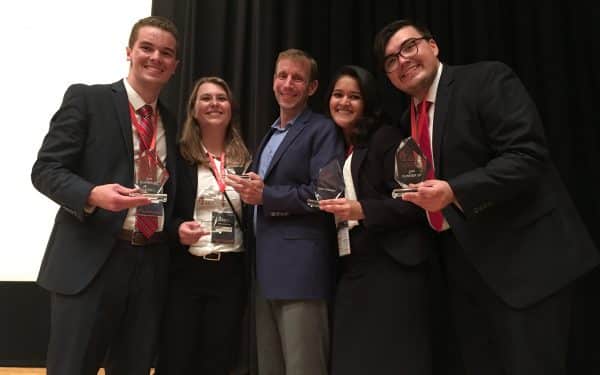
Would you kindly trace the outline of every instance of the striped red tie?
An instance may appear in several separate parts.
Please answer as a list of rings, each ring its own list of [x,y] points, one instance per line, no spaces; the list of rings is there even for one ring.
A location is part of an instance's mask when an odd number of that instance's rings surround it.
[[[152,107],[149,105],[145,105],[138,109],[137,111],[141,118],[139,122],[140,126],[138,129],[139,145],[139,150],[140,154],[150,149],[154,134],[153,111]],[[136,213],[136,217],[135,226],[146,238],[150,238],[154,234],[158,228],[158,218],[155,216],[143,215]],[[140,163],[140,166],[137,172],[138,174],[138,179],[143,178],[146,174],[155,173],[154,168],[143,168],[146,163]]]
[[[429,119],[428,112],[429,108],[432,103],[424,100],[419,105],[417,112],[419,114],[418,121],[418,129],[421,129],[420,134],[420,138],[418,142],[427,160],[431,164],[427,171],[426,178],[431,179],[435,178],[433,163],[432,150],[429,132]],[[441,212],[433,212],[427,211],[427,214],[431,227],[438,232],[442,230],[444,218]]]

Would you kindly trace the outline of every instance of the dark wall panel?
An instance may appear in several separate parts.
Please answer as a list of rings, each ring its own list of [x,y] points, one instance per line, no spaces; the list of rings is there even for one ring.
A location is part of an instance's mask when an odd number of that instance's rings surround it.
[[[45,362],[49,328],[49,294],[32,282],[0,282],[0,366],[43,366]]]

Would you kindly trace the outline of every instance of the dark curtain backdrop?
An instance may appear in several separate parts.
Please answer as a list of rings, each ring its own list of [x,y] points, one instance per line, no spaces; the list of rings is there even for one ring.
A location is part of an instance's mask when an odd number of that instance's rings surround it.
[[[181,123],[185,115],[186,102],[194,81],[201,76],[219,75],[229,82],[240,106],[243,135],[249,147],[253,150],[277,115],[277,108],[271,89],[274,61],[279,51],[293,47],[307,50],[317,59],[320,70],[320,90],[310,102],[316,110],[323,110],[323,93],[333,72],[343,64],[358,64],[373,71],[372,42],[377,31],[392,20],[409,17],[429,26],[441,50],[441,60],[448,64],[461,64],[484,60],[501,60],[517,72],[537,104],[543,119],[552,156],[596,244],[600,244],[600,232],[594,226],[600,222],[600,201],[598,185],[600,178],[600,140],[598,95],[600,76],[598,65],[600,8],[597,2],[587,0],[563,1],[535,1],[513,0],[463,1],[283,0],[153,0],[152,13],[173,19],[181,32],[180,69],[165,91],[164,98],[172,108],[177,108]],[[581,279],[577,288],[570,354],[571,374],[600,373],[600,278],[600,270]],[[377,73],[388,113],[396,120],[407,105],[405,98],[393,89],[382,74]]]

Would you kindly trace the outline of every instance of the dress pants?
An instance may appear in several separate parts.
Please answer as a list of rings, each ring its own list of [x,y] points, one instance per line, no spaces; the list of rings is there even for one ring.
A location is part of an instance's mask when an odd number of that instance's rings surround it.
[[[447,274],[450,294],[450,302],[465,370],[468,375],[565,375],[572,289],[569,285],[553,295],[525,308],[517,309],[506,304],[491,290],[474,267],[465,257],[462,249],[450,231],[441,233],[442,254]]]
[[[128,242],[117,240],[111,254],[97,275],[86,289],[75,295],[51,294],[51,316],[50,337],[47,358],[47,375],[96,375],[100,367],[106,367],[106,375],[148,375],[154,361],[159,322],[163,307],[168,267],[168,247],[163,244],[140,246],[133,246]]]
[[[260,285],[256,294],[256,323],[258,366],[258,374],[263,375],[328,375],[329,348],[330,343],[327,302],[323,299],[303,300],[267,300],[261,294]]]
[[[187,375],[191,374],[214,375],[229,375],[234,365],[234,360],[240,345],[242,319],[247,298],[247,293],[244,270],[244,253],[222,253],[219,261],[212,261],[186,253],[173,262],[171,269],[167,302],[161,336],[157,375]]]

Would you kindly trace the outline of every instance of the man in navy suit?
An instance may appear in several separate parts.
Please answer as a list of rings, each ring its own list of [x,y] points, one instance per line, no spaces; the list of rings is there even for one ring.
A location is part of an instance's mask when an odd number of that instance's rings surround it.
[[[280,115],[260,145],[248,181],[233,177],[232,185],[240,194],[243,201],[254,206],[250,216],[254,218],[255,245],[255,266],[257,286],[256,311],[258,366],[260,375],[327,374],[329,353],[329,333],[327,300],[332,290],[335,249],[335,228],[332,215],[308,207],[307,199],[314,199],[315,185],[319,169],[334,159],[343,158],[343,145],[334,125],[329,119],[313,112],[306,106],[309,98],[318,88],[316,61],[304,51],[291,49],[280,53],[276,61],[273,82],[273,91],[280,108]]]
[[[598,264],[598,253],[578,215],[549,157],[541,121],[535,105],[523,85],[510,68],[500,62],[486,62],[460,66],[443,65],[438,58],[439,48],[429,30],[408,21],[394,21],[382,29],[375,39],[374,49],[380,64],[393,86],[410,96],[410,116],[404,116],[405,127],[418,128],[423,115],[429,119],[421,133],[433,140],[425,154],[431,153],[435,177],[417,185],[418,192],[403,194],[403,199],[414,203],[426,210],[432,227],[437,230],[450,293],[450,302],[465,369],[470,374],[565,375],[572,286],[574,280]]]
[[[38,284],[51,292],[51,328],[47,359],[48,375],[95,375],[103,364],[110,375],[148,375],[155,355],[154,349],[167,277],[168,249],[163,231],[164,223],[170,217],[171,205],[152,204],[148,198],[129,195],[139,193],[134,187],[135,176],[140,174],[133,161],[145,150],[155,163],[162,162],[171,175],[164,188],[170,203],[174,189],[176,121],[158,100],[158,94],[176,70],[177,30],[172,22],[160,17],[149,17],[140,20],[133,26],[126,53],[130,66],[126,79],[107,85],[72,85],[66,92],[61,106],[52,119],[31,174],[33,184],[41,192],[60,205],[38,276]],[[155,216],[137,216],[142,210]]]

